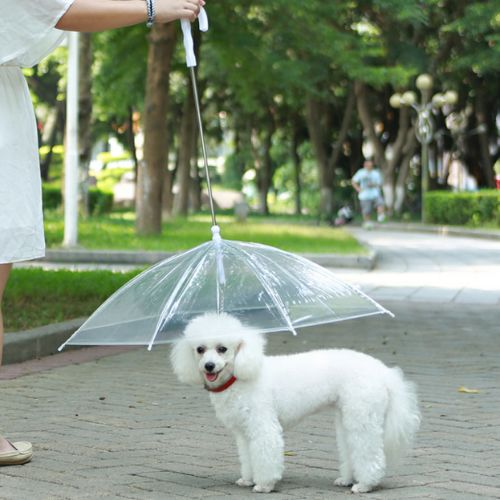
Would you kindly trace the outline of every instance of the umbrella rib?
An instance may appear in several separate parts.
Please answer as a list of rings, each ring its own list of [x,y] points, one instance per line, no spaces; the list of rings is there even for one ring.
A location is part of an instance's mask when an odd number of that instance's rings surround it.
[[[197,262],[195,260],[182,275],[172,293],[162,309],[152,338],[148,345],[148,350],[151,350],[153,344],[159,332],[160,326],[162,322],[166,323],[170,319],[174,313],[178,307],[173,307],[168,313],[165,319],[166,320],[162,320],[162,316],[164,312],[168,310],[168,309],[177,298],[181,289],[185,285],[184,281],[194,268],[194,275],[195,277],[200,268],[207,258],[207,253],[201,256],[201,260]],[[179,295],[179,300],[181,299],[183,294]]]
[[[74,332],[58,349],[58,352],[65,348],[65,346],[72,343],[73,338],[80,334],[83,326],[94,317],[107,307],[110,302],[112,302],[117,294],[121,295],[132,286],[134,286],[138,280],[144,277],[144,274],[148,274],[152,272],[157,268],[165,265],[166,261],[163,260],[157,263],[150,268],[142,272],[133,278],[122,287],[105,300],[86,321],[83,325]],[[181,252],[167,259],[170,264],[182,257],[184,257],[200,247],[196,247],[185,252]],[[175,265],[166,275],[162,280],[162,281],[178,268],[182,263],[182,261],[175,264]],[[102,345],[108,345],[107,343]]]
[[[357,294],[371,303],[383,314],[387,314],[392,317],[394,317],[394,314],[379,304],[373,299],[368,295],[355,286],[345,282],[335,277],[331,272],[319,265],[300,256],[293,255],[283,251],[287,259],[292,260],[296,259],[300,262],[305,261],[309,264],[312,264],[314,268],[324,276],[339,284],[344,288],[346,288],[351,292]],[[325,306],[335,313],[328,305],[319,299]],[[269,257],[263,256],[269,260]],[[296,280],[294,276],[291,277]]]
[[[239,249],[236,245],[232,246],[239,252],[244,254],[248,259],[248,264],[254,272],[256,277],[273,301],[277,307],[280,314],[285,321],[288,326],[290,331],[295,335],[297,334],[294,327],[286,313],[283,311],[286,309],[284,304],[279,296],[267,285],[263,279],[259,276],[258,269],[254,264],[252,255],[240,248]]]
[[[317,300],[329,311],[333,314],[333,315],[338,317],[338,313],[334,310],[323,300],[317,295],[315,296],[316,300]],[[296,257],[295,255],[289,254],[285,252],[284,253],[286,257],[286,258],[293,261]],[[301,284],[299,280],[297,280],[295,276],[291,273],[290,276],[291,280],[297,284]],[[265,255],[261,255],[261,256],[264,260],[271,261],[271,259]],[[343,286],[346,287],[345,286],[349,287],[349,285],[342,283]],[[299,262],[302,260],[298,258]],[[323,270],[323,268],[320,269]],[[339,280],[334,280],[337,281]]]
[[[332,308],[319,297],[316,294],[316,300],[317,300],[327,309],[336,316],[338,315]],[[296,279],[296,277],[292,274],[290,274],[290,276],[291,280],[297,284],[301,285],[300,281]],[[264,260],[271,261],[271,259],[270,258],[266,256],[261,254],[261,256]],[[294,260],[291,258],[295,256],[292,256],[288,257],[288,254],[287,256],[290,260]]]
[[[394,314],[376,301],[371,298],[371,297],[361,290],[358,287],[345,282],[336,277],[327,269],[298,255],[294,255],[295,258],[300,261],[305,261],[314,265],[314,268],[324,276],[329,278],[339,284],[344,288],[346,288],[351,292],[353,292],[361,297],[362,297],[375,306],[377,310],[381,311],[381,314],[387,314],[393,318],[394,318]]]
[[[344,288],[358,292],[362,293],[357,288],[341,280],[334,275],[326,269],[318,264],[299,255],[293,254],[289,252],[277,249],[276,248],[260,244],[253,244],[259,246],[263,250],[267,250],[275,252],[293,262],[299,262],[302,264],[307,265],[313,268],[317,272],[340,285]],[[263,255],[264,258],[271,260],[270,258]]]
[[[292,262],[296,261],[310,264],[322,275],[341,285],[345,289],[365,299],[375,307],[380,314],[387,314],[394,318],[394,314],[389,311],[380,305],[363,292],[355,287],[338,279],[331,273],[322,267],[315,263],[296,255],[269,247],[258,245],[263,247],[263,249],[271,249]],[[368,313],[345,318],[340,318],[337,312],[333,309],[323,300],[318,296],[316,296],[316,300],[322,304],[326,309],[339,318],[337,321],[372,315],[378,313]],[[261,253],[260,258],[265,261],[272,262],[271,258]],[[293,282],[300,284],[300,283],[292,273],[289,276]]]

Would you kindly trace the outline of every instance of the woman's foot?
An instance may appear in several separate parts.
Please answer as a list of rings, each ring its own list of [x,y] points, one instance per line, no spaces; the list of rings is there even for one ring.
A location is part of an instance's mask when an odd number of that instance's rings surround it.
[[[0,437],[0,453],[8,451],[12,451],[15,449],[10,442],[1,436]]]
[[[0,466],[15,465],[20,465],[29,462],[32,458],[32,447],[31,443],[24,441],[11,443],[0,435]]]

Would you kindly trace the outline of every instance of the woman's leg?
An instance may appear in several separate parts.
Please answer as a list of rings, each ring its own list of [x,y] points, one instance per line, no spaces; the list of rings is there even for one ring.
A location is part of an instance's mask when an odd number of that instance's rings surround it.
[[[0,367],[2,363],[3,347],[3,336],[4,330],[3,326],[2,305],[3,295],[8,279],[12,266],[12,264],[0,264]]]
[[[12,264],[0,264],[0,367],[2,363],[3,347],[3,336],[4,330],[3,326],[2,305],[3,295],[7,282],[12,266]]]
[[[2,307],[1,309],[3,295],[12,266],[12,264],[0,264],[0,365],[1,365],[3,349],[3,328]],[[0,451],[10,451],[13,449],[9,442],[5,440],[1,435],[0,438]]]

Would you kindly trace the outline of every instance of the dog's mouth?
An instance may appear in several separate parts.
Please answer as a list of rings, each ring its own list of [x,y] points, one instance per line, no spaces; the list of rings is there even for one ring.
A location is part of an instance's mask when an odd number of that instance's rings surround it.
[[[212,383],[216,381],[220,373],[221,372],[205,372],[205,377],[207,381]]]

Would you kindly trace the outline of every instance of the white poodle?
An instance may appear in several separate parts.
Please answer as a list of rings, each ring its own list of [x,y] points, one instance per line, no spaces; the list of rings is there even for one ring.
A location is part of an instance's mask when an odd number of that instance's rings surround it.
[[[340,477],[335,481],[336,485],[351,486],[354,493],[368,492],[378,484],[385,475],[387,461],[393,462],[409,447],[419,426],[420,418],[414,385],[404,379],[400,369],[387,367],[380,361],[362,353],[344,349],[312,351],[293,355],[264,356],[265,338],[258,331],[243,325],[235,318],[226,314],[207,313],[194,319],[187,326],[183,337],[174,345],[171,356],[174,372],[181,382],[203,386],[208,390],[217,416],[235,435],[241,464],[241,477],[236,483],[241,486],[254,486],[254,492],[271,492],[282,477],[284,466],[284,452],[283,429],[295,424],[306,416],[330,407],[335,411],[338,447],[340,458]]]

